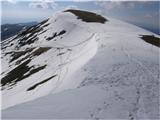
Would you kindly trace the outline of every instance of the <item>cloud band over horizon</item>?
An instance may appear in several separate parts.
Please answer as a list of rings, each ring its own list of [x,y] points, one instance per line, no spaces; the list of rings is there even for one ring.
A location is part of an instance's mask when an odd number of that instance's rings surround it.
[[[101,1],[98,0],[94,1],[95,0],[90,1],[76,0],[69,1],[59,0],[20,0],[2,0],[2,23],[13,23],[17,22],[36,21],[40,21],[48,17],[49,17],[57,11],[59,11],[70,8],[77,9],[87,10],[97,12],[102,14],[103,15],[123,20],[129,22],[139,24],[143,24],[143,25],[157,29],[159,28],[159,18],[160,14],[159,7],[159,1],[152,1],[148,0],[142,1]]]

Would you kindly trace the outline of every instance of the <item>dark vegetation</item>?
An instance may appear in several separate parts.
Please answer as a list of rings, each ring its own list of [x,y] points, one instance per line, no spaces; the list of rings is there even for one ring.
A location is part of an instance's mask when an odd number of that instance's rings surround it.
[[[44,30],[38,26],[36,26],[34,27],[29,29],[25,31],[18,35],[18,37],[22,36],[21,37],[19,40],[19,45],[20,47],[25,45],[28,44],[34,43],[37,39],[38,40],[36,33],[42,31],[40,30]],[[25,35],[30,34],[27,36]]]
[[[33,34],[35,33],[31,34],[27,37],[21,38],[19,41],[19,46],[21,47],[28,44],[29,45],[33,43],[38,40],[38,39],[37,35],[35,35]]]
[[[45,30],[41,32],[37,35],[39,35],[46,32],[48,30]]]
[[[90,12],[86,11],[76,10],[70,9],[63,12],[70,12],[77,16],[79,18],[77,19],[82,19],[82,21],[88,22],[92,22],[105,23],[107,20],[108,22],[108,20],[100,15]]]
[[[38,86],[44,83],[57,76],[58,75],[54,75],[54,76],[48,78],[34,85],[27,89],[27,91],[33,90],[34,89]]]
[[[46,67],[46,65],[41,66],[36,68],[33,66],[29,67],[28,65],[27,67],[28,63],[32,60],[32,57],[41,55],[42,53],[46,52],[50,49],[52,48],[48,47],[41,47],[39,48],[35,50],[34,50],[35,48],[26,49],[26,51],[13,52],[7,53],[5,54],[12,54],[12,59],[9,61],[11,62],[26,54],[26,53],[30,53],[24,57],[16,62],[16,63],[18,66],[9,72],[6,76],[1,79],[1,84],[4,88],[6,86],[4,85],[12,86],[16,84],[18,82],[24,79],[37,72],[38,72]],[[26,74],[27,73],[29,74]]]
[[[24,31],[19,34],[18,33],[18,37],[21,37],[26,35],[30,33],[30,36],[29,34],[28,38],[35,34],[37,32],[41,31],[43,29],[39,27],[41,26],[37,25],[34,25],[36,26],[33,26],[28,29]]]
[[[46,24],[43,26],[43,28],[48,26],[49,24],[50,23]],[[48,20],[47,19],[47,21],[48,21]]]
[[[142,39],[148,43],[149,43],[155,46],[160,47],[160,38],[156,37],[153,35],[141,35],[141,39]]]
[[[41,30],[42,28],[40,26],[46,23],[49,19],[48,19],[46,20],[45,20],[40,23],[35,25],[20,33],[18,36],[23,36],[29,33],[32,33],[33,34]]]
[[[29,66],[26,65],[32,60],[30,59],[26,61],[21,64],[9,72],[6,76],[1,79],[1,84],[2,86],[9,85],[11,86],[16,84],[18,82],[28,77],[37,72],[38,72],[46,67],[46,65],[41,66],[36,68],[34,68],[34,66],[29,67]],[[27,74],[25,73],[30,72]]]
[[[28,23],[11,24],[5,24],[1,25],[1,39],[2,41],[10,37],[15,35],[25,28],[26,29],[27,29],[32,26],[38,23],[36,22],[30,22]]]
[[[39,23],[39,25],[42,25],[46,23],[46,21],[47,23],[49,19],[47,19]],[[47,26],[49,25],[48,23]]]
[[[19,41],[19,45],[20,47],[26,45],[27,44],[31,44],[38,40],[37,34],[41,31],[43,31],[43,28],[49,25],[50,24],[44,24],[50,19],[46,19],[48,20],[45,20],[38,24],[31,27],[24,31],[23,31],[17,35],[14,39],[20,38]],[[28,34],[30,35],[27,35]]]
[[[32,49],[28,49],[24,51],[12,52],[11,57],[13,58],[9,61],[11,62],[15,60],[29,52],[30,52],[35,48],[30,48]],[[8,54],[7,52],[6,54]]]
[[[67,32],[64,30],[63,29],[60,33],[59,32],[57,36],[63,35],[63,34]]]
[[[54,33],[53,36],[47,38],[46,40],[48,40],[48,41],[53,39],[54,38],[58,36],[60,36],[66,33],[66,32],[67,31],[63,30],[58,33]]]
[[[10,61],[10,62],[14,62],[13,61],[18,59],[20,57],[26,55],[26,56],[16,62],[16,65],[20,64],[21,62],[29,58],[31,59],[32,57],[41,55],[42,53],[46,52],[50,49],[52,48],[50,47],[41,47],[37,49],[38,50],[32,51],[36,48],[30,48],[25,50],[25,51],[11,52],[5,54],[12,54],[11,57],[12,57]],[[28,54],[28,55],[25,54],[29,53]]]
[[[50,49],[52,48],[50,47],[41,47],[39,48],[32,53],[33,56],[38,56],[45,52],[46,52]]]
[[[9,40],[8,40],[4,42],[3,40],[1,43],[1,48],[2,50],[8,47],[10,47],[14,44],[10,42],[14,41],[13,40],[13,39]]]
[[[31,59],[31,55],[29,54],[27,55],[21,59],[17,61],[16,61],[15,65],[19,65],[20,64],[24,61],[28,59]]]
[[[65,52],[64,52],[57,54],[57,56],[59,56],[65,54]]]

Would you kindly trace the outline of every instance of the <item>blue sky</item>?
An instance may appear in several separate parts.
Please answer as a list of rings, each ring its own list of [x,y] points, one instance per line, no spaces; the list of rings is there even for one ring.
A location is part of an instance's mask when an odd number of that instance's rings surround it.
[[[49,17],[53,15],[54,12],[63,10],[68,8],[72,8],[93,11],[101,14],[107,16],[120,19],[141,26],[152,29],[158,30],[159,26],[159,19],[160,13],[159,8],[160,2],[158,1],[129,1],[114,1],[100,1],[102,2],[94,1],[82,2],[79,0],[69,1],[65,0],[61,1],[49,0],[2,0],[1,6],[2,12],[2,24],[7,23],[16,23],[25,22],[36,21],[40,21]]]

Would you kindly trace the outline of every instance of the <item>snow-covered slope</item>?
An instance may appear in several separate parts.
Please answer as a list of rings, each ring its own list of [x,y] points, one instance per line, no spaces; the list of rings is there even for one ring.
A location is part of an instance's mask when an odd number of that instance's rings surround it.
[[[99,16],[97,17],[103,21],[91,21],[85,20],[78,16],[78,20],[74,12],[69,11],[58,13],[49,19],[26,31],[3,42],[2,47],[2,108],[3,108],[2,115],[3,118],[26,119],[31,119],[35,118],[40,119],[55,119],[59,118],[74,119],[87,119],[91,118],[96,119],[100,118],[113,119],[131,119],[131,120],[140,118],[147,119],[158,119],[159,115],[159,48],[144,41],[141,37],[143,35],[154,35],[154,38],[159,38],[159,36],[130,24],[109,18],[103,19]]]

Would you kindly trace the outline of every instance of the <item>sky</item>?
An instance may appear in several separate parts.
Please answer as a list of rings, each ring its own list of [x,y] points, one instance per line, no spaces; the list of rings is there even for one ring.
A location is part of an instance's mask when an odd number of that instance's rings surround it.
[[[47,18],[52,16],[55,12],[60,11],[71,8],[74,9],[79,9],[92,11],[100,14],[106,16],[122,20],[145,28],[154,31],[159,32],[159,24],[160,12],[159,8],[160,2],[158,1],[103,1],[93,0],[95,1],[89,0],[91,1],[79,0],[1,0],[1,18],[2,24],[9,23],[21,23],[33,21],[41,21]]]

